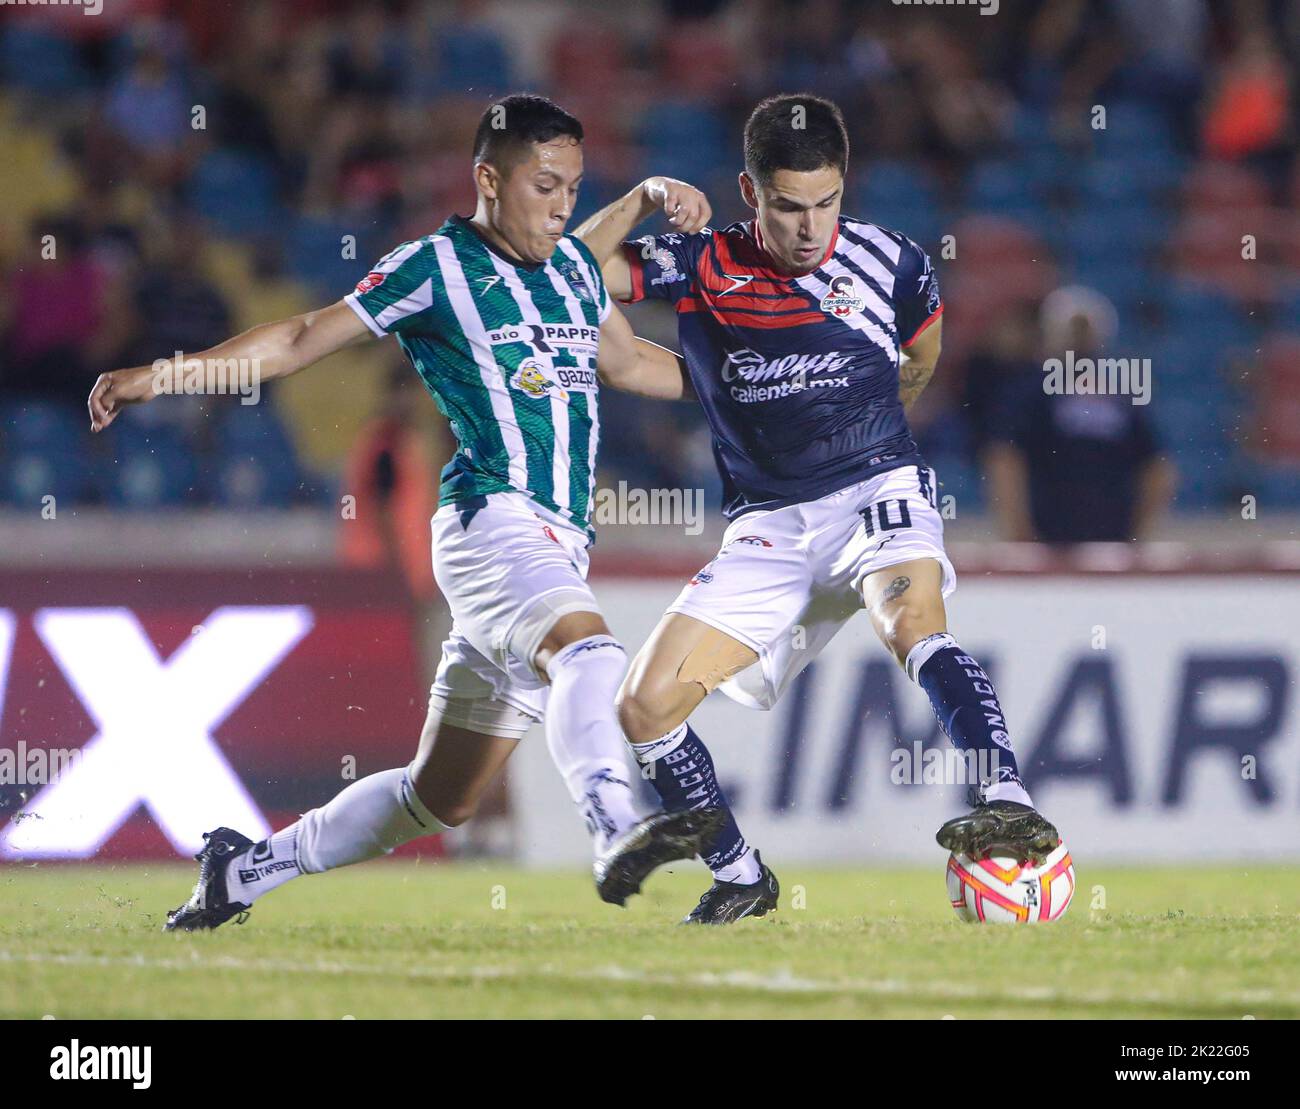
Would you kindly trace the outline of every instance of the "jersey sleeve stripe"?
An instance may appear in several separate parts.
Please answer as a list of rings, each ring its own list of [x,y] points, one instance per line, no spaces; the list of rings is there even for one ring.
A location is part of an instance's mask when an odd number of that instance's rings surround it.
[[[629,267],[632,288],[630,297],[621,301],[626,304],[637,303],[645,298],[644,279],[644,261],[637,243],[626,242],[621,245]]]
[[[383,338],[388,334],[371,316],[362,304],[355,292],[344,295],[343,299],[374,335]]]
[[[905,349],[915,343],[922,333],[926,330],[943,314],[944,308],[943,302],[941,300],[939,307],[924,321],[919,326],[911,337],[900,344],[901,348]]]

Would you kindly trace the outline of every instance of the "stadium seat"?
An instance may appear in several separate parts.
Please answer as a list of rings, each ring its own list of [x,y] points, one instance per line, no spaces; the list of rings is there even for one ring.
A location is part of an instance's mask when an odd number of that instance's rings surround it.
[[[211,151],[201,160],[191,176],[188,199],[198,213],[208,219],[223,233],[242,236],[269,232],[277,225],[275,172],[263,160],[244,152],[218,148]]]
[[[229,507],[285,507],[297,498],[300,483],[299,468],[294,449],[269,399],[264,396],[259,404],[246,406],[234,402],[220,414],[212,463],[205,474],[205,491],[212,502]]]
[[[638,139],[644,147],[647,162],[656,167],[658,172],[688,180],[702,180],[721,167],[720,162],[731,151],[726,142],[726,122],[719,113],[707,105],[688,101],[657,101],[642,116],[636,130]]]
[[[56,497],[56,506],[74,504],[85,498],[89,487],[90,463],[86,427],[81,415],[70,407],[51,402],[33,400],[8,402],[0,412],[0,499],[25,508],[41,505],[43,496],[50,495]]]
[[[185,435],[178,427],[168,424],[147,424],[131,419],[133,413],[126,413],[115,424],[102,443],[110,457],[96,468],[96,482],[103,500],[114,507],[143,511],[178,506],[195,498],[198,467],[192,447]]]
[[[21,25],[11,20],[10,24],[0,35],[0,76],[4,84],[38,93],[50,94],[83,90],[89,87],[90,80],[71,41],[65,36],[47,33],[29,24]]]

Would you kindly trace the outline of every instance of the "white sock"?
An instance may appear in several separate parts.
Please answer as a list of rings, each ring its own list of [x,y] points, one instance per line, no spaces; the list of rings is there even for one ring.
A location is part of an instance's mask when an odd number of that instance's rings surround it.
[[[413,788],[406,767],[376,773],[352,783],[325,805],[307,812],[296,822],[235,857],[227,871],[227,894],[231,901],[251,904],[256,898],[301,874],[316,873],[378,857],[409,841],[446,830],[446,826],[427,810]]]
[[[754,884],[761,879],[761,869],[752,846],[746,845],[742,854],[729,865],[719,867],[712,871],[715,878],[724,882],[747,884]]]
[[[1034,807],[1030,796],[1023,786],[1015,782],[994,782],[983,787],[982,793],[983,799],[987,802],[1002,800],[1016,802],[1030,807]]]
[[[627,668],[626,654],[619,642],[609,635],[595,635],[573,642],[554,655],[546,668],[551,684],[545,717],[545,727],[549,751],[587,825],[599,855],[613,840],[640,821],[630,783],[632,779],[626,759],[626,742],[616,716],[615,697]]]

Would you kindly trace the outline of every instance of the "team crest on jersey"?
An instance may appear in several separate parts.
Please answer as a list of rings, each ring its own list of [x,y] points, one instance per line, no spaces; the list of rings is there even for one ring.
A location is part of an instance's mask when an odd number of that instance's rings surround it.
[[[520,365],[511,381],[512,385],[530,397],[538,398],[554,395],[567,401],[567,392],[560,386],[548,378],[540,364],[534,359],[525,359]]]
[[[372,271],[356,285],[355,289],[356,295],[364,294],[375,288],[384,282],[386,274],[376,271]]]
[[[832,278],[827,294],[821,299],[820,306],[822,310],[840,319],[855,313],[861,312],[865,304],[865,300],[857,294],[853,276],[847,274],[841,274]]]
[[[592,304],[596,302],[595,296],[578,267],[572,263],[558,267],[574,293],[579,299]]]

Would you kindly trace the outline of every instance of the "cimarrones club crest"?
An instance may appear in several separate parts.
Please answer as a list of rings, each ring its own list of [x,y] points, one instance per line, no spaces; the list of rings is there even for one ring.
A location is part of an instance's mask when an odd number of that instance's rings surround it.
[[[861,311],[865,305],[865,300],[857,294],[853,276],[848,274],[840,274],[831,279],[828,291],[819,303],[822,310],[838,318],[842,318]]]

